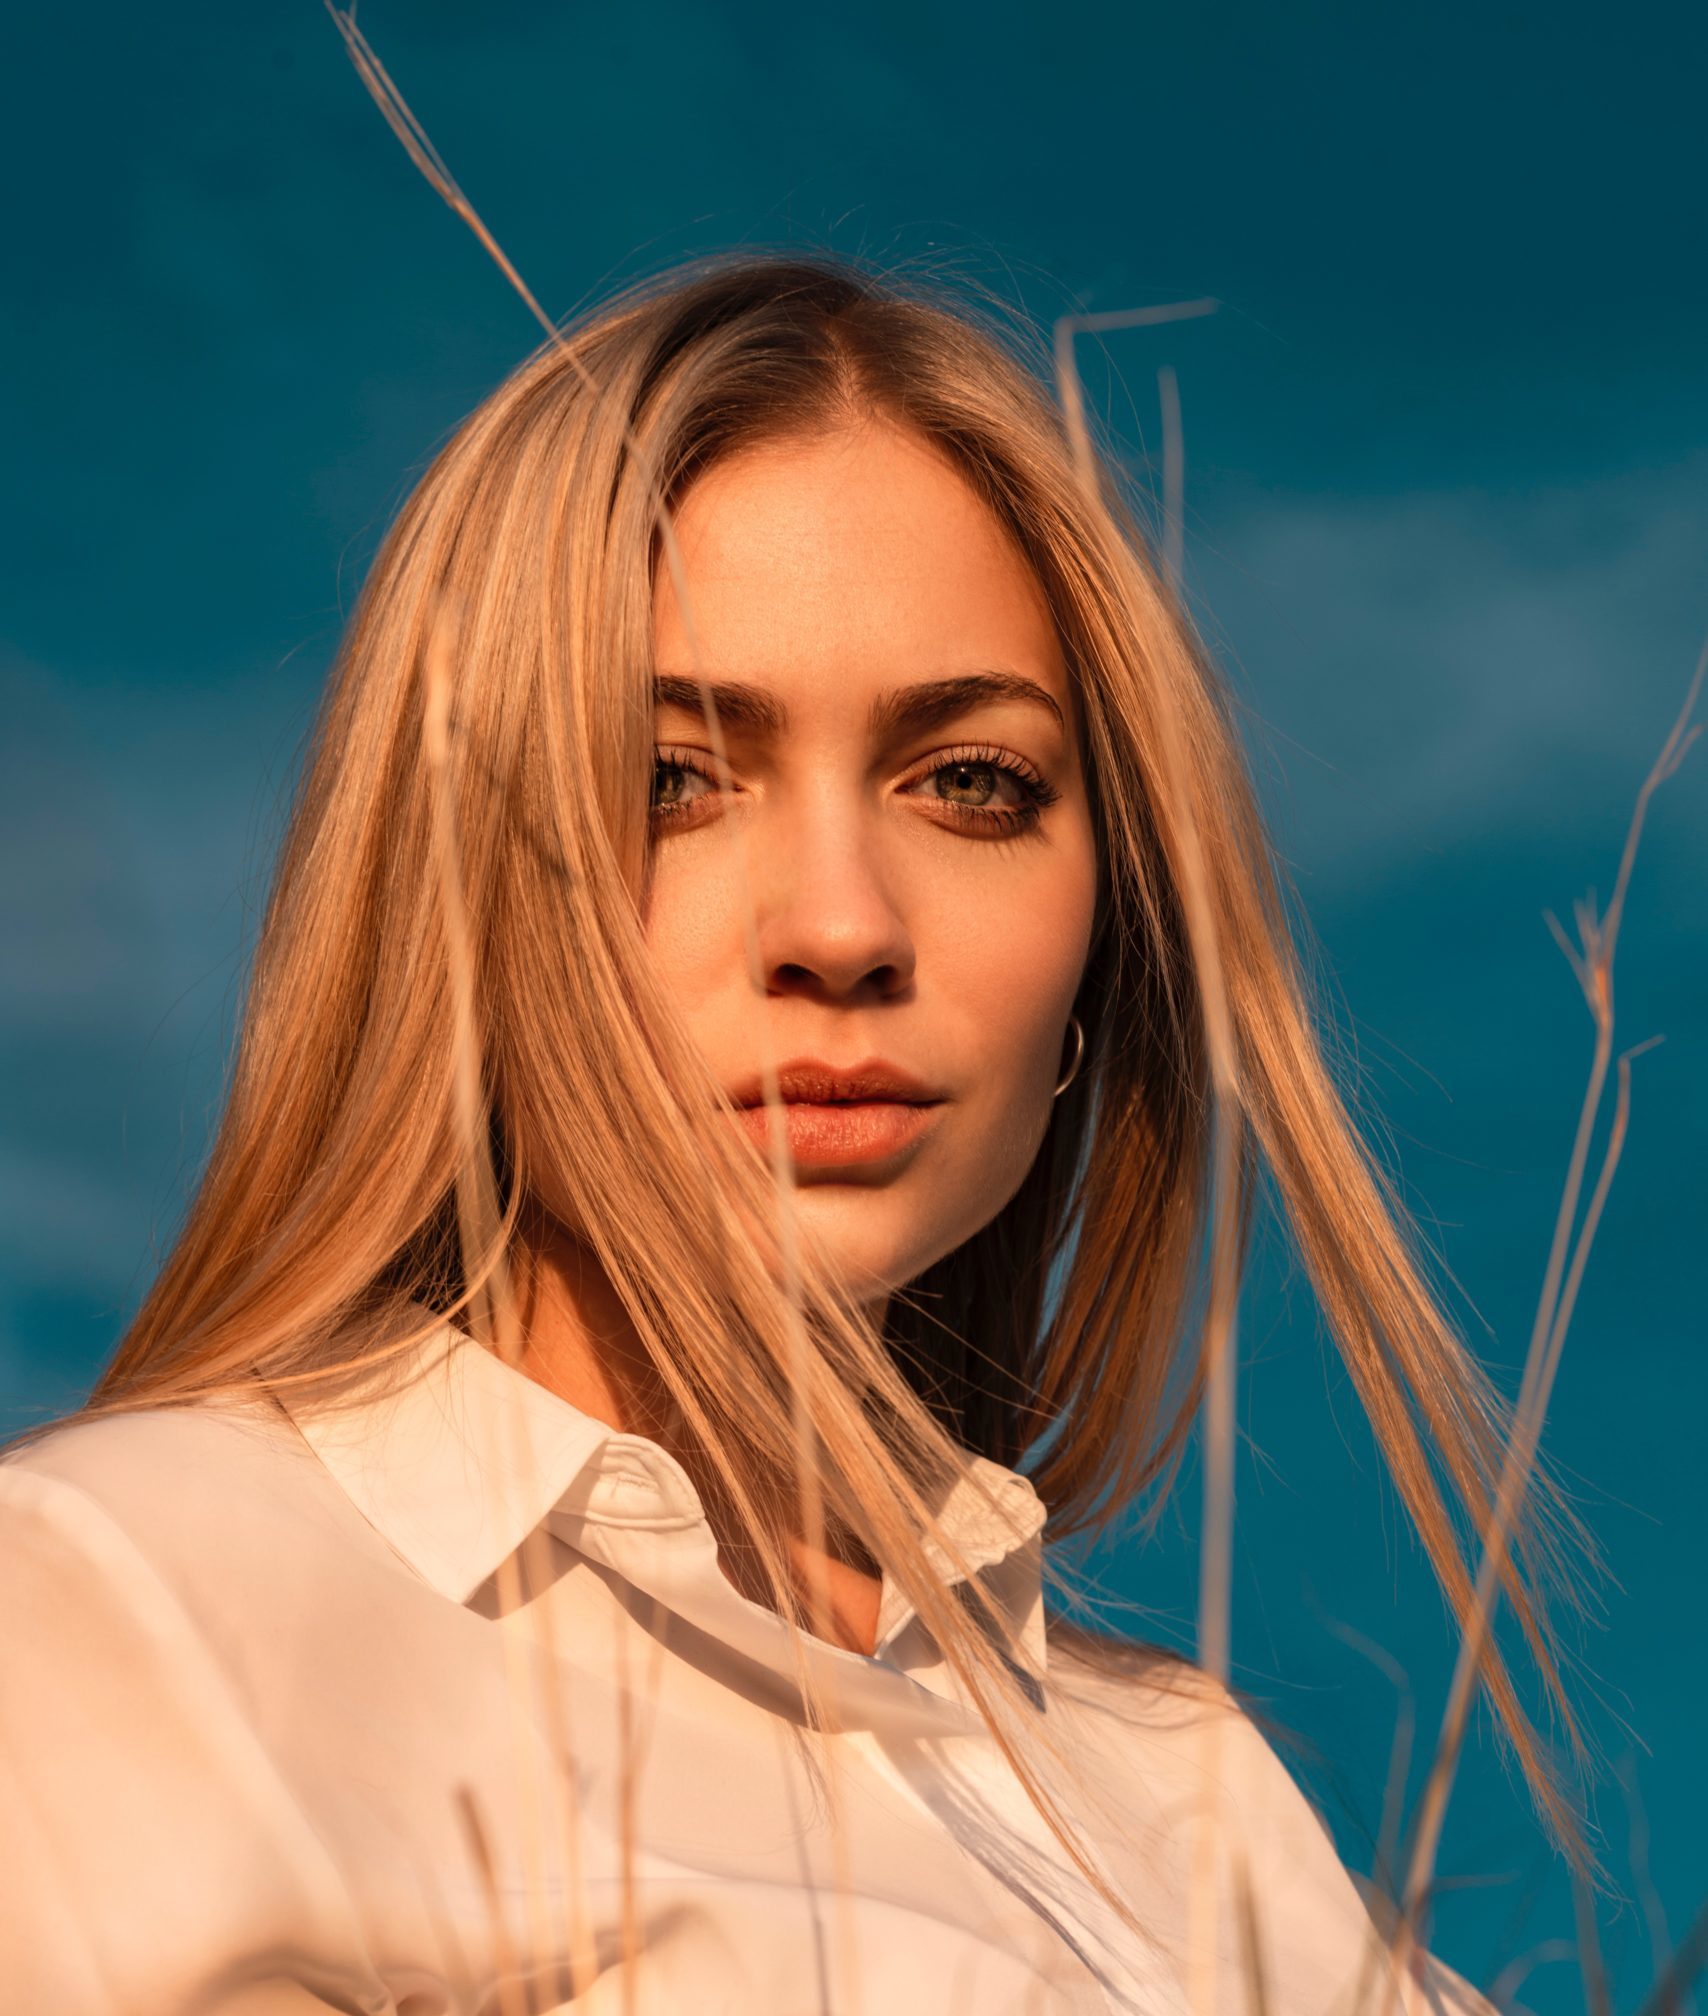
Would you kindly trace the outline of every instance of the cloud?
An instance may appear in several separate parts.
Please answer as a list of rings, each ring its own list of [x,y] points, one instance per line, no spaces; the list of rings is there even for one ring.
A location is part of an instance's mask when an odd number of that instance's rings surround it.
[[[1309,877],[1338,900],[1377,890],[1398,863],[1474,840],[1565,832],[1616,847],[1630,803],[1680,704],[1708,619],[1708,455],[1664,471],[1637,470],[1525,493],[1460,492],[1356,499],[1252,498],[1222,490],[1201,501],[1192,572],[1256,721],[1257,762],[1278,824]],[[1703,832],[1704,794],[1685,784],[1665,813]]]

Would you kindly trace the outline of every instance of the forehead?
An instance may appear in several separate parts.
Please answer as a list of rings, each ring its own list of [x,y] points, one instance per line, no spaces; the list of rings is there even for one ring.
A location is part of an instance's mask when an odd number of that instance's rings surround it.
[[[1038,677],[1065,703],[1071,698],[1051,613],[1037,577],[1012,535],[943,454],[921,437],[877,419],[838,433],[768,442],[722,459],[690,487],[674,516],[696,642],[706,671],[795,691],[812,688],[834,691],[999,665]],[[668,567],[660,565],[654,601],[655,648],[661,669],[691,670],[689,632]]]

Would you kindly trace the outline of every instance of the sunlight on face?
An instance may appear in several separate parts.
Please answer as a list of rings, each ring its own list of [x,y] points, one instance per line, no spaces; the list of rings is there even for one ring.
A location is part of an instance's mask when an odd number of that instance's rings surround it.
[[[721,461],[690,488],[675,517],[702,668],[715,687],[732,779],[722,791],[693,679],[694,653],[668,570],[661,569],[654,608],[657,758],[646,926],[651,951],[713,1071],[738,1102],[758,1101],[766,1046],[779,1065],[803,1213],[864,1290],[902,1285],[988,1222],[1013,1195],[1038,1151],[1065,1061],[1064,1036],[1088,950],[1096,893],[1096,847],[1077,745],[1075,698],[1040,585],[1010,536],[961,476],[922,438],[877,419],[852,431],[767,444]],[[745,876],[756,912],[760,973],[751,971],[744,942]],[[733,1122],[766,1146],[764,1108]]]

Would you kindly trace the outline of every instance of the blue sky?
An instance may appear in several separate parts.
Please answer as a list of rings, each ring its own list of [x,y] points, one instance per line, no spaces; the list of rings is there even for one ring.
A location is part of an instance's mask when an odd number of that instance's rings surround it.
[[[1471,1337],[1502,1367],[1521,1356],[1590,1045],[1590,1021],[1541,915],[1610,885],[1630,806],[1708,631],[1708,362],[1704,361],[1705,17],[1690,8],[1103,7],[654,5],[644,10],[378,0],[360,19],[475,202],[553,313],[680,255],[737,242],[801,242],[966,271],[1041,317],[1211,294],[1225,305],[1209,322],[1112,338],[1092,385],[1140,481],[1160,440],[1155,369],[1178,371],[1186,430],[1188,585],[1246,710],[1255,767],[1375,1112]],[[320,7],[131,9],[96,0],[75,18],[39,9],[15,25],[0,146],[11,204],[0,392],[14,475],[5,495],[0,925],[0,1413],[13,1425],[79,1392],[135,1304],[202,1154],[281,808],[339,622],[376,537],[433,445],[535,339],[525,314],[383,130]],[[1699,1424],[1708,1401],[1701,1261],[1708,1123],[1708,753],[1699,750],[1657,800],[1632,894],[1618,980],[1621,1041],[1667,1038],[1636,1064],[1632,1132],[1562,1373],[1549,1444],[1602,1538],[1612,1577],[1581,1682],[1609,1756],[1634,1755],[1659,1892],[1676,1933],[1707,1889]],[[1347,1804],[1374,1819],[1393,1710],[1388,1684],[1334,1633],[1347,1623],[1402,1661],[1430,1727],[1449,1667],[1446,1631],[1301,1288],[1268,1266],[1247,1301],[1236,1650],[1246,1682],[1335,1761]],[[1449,1820],[1440,1946],[1482,1980],[1571,1928],[1570,1904],[1484,1734]],[[1101,1572],[1173,1633],[1191,1610],[1191,1495],[1153,1543],[1111,1548]],[[1602,1930],[1621,2008],[1635,2008],[1649,1948],[1642,1910],[1608,1902]],[[1581,2007],[1570,1965],[1543,1960],[1520,1991],[1537,2016]],[[1626,1809],[1613,1781],[1599,1804],[1615,1877],[1626,1873]]]

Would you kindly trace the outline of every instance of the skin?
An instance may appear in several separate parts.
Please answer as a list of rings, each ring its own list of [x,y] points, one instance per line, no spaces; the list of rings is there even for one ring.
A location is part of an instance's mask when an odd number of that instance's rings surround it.
[[[675,519],[702,669],[728,695],[719,702],[730,772],[723,789],[693,685],[694,651],[672,581],[662,569],[653,612],[658,680],[652,862],[644,914],[649,947],[716,1075],[732,1093],[771,1059],[899,1065],[936,1096],[921,1132],[877,1161],[797,1168],[800,1212],[875,1305],[982,1227],[1010,1200],[1037,1154],[1071,1050],[1066,1029],[1090,945],[1098,875],[1074,692],[1040,583],[1004,527],[943,455],[921,437],[879,418],[831,434],[771,442],[724,459],[689,488]],[[535,1225],[527,1369],[581,1408],[622,1428],[651,1433],[644,1362],[608,1282],[559,1231]],[[861,1563],[831,1563],[832,1637],[865,1652],[873,1645],[880,1579]],[[748,889],[756,916],[758,965],[750,966],[743,934]],[[939,689],[933,713],[918,713],[926,687]]]

